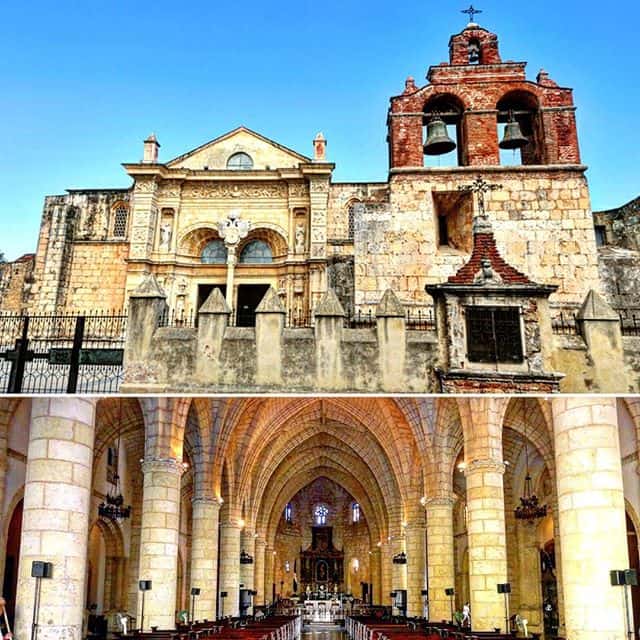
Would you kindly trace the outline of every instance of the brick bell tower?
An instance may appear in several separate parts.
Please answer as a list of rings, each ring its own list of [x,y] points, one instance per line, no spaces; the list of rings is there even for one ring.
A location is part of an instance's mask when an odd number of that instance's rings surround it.
[[[393,248],[386,262],[387,271],[401,284],[406,275],[408,294],[394,284],[400,295],[412,296],[411,286],[416,277],[419,289],[448,280],[469,258],[473,248],[473,222],[478,205],[464,188],[478,178],[502,187],[485,195],[485,211],[493,229],[496,245],[505,261],[539,284],[557,287],[549,300],[552,318],[563,310],[578,309],[591,289],[600,290],[594,229],[587,180],[579,149],[572,89],[561,87],[541,70],[534,81],[526,78],[526,62],[503,61],[497,35],[473,21],[449,40],[449,60],[428,68],[427,84],[419,88],[411,77],[406,80],[403,93],[391,98],[387,121],[389,153],[389,192],[391,219],[385,242]]]
[[[518,123],[527,143],[521,150],[521,165],[580,165],[580,159],[572,89],[562,88],[541,69],[535,82],[525,79],[526,62],[501,61],[497,35],[471,22],[462,32],[451,37],[449,44],[449,62],[430,67],[427,76],[428,84],[418,89],[412,77],[406,80],[404,93],[392,98],[388,118],[388,138],[391,170],[424,166],[425,126],[439,113],[450,134],[455,133],[457,148],[457,167],[500,166],[499,125],[513,119]]]

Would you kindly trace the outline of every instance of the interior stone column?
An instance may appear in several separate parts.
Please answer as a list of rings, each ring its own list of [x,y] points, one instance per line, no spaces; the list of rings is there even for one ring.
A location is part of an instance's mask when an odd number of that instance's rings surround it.
[[[381,556],[380,547],[374,546],[371,551],[370,560],[370,572],[371,576],[370,581],[372,585],[373,592],[372,603],[376,605],[382,605],[382,587],[381,564]]]
[[[265,576],[264,591],[265,595],[264,600],[265,604],[273,602],[273,585],[275,577],[275,566],[274,547],[267,545],[265,548]]]
[[[499,626],[504,632],[505,623],[504,596],[497,593],[497,584],[507,582],[507,562],[503,484],[505,465],[500,459],[471,459],[464,471],[466,479],[468,544],[469,552],[469,576],[471,616],[473,631],[490,631]]]
[[[554,434],[562,572],[565,614],[566,637],[575,640],[599,639],[620,640],[626,637],[622,587],[614,587],[610,585],[609,570],[629,568],[626,533],[624,497],[617,422],[616,399],[584,396],[552,399]]]
[[[540,554],[536,533],[536,523],[530,524],[525,521],[518,521],[516,527],[517,550],[518,558],[516,580],[518,584],[519,602],[518,613],[529,621],[528,627],[531,632],[543,632]]]
[[[133,617],[137,618],[138,614],[138,604],[139,592],[138,588],[140,545],[140,535],[142,519],[142,484],[141,475],[133,471],[131,480],[132,502],[132,510],[130,522],[130,533],[129,556],[127,570],[127,612]]]
[[[392,590],[392,561],[391,544],[389,541],[385,541],[380,548],[381,575],[382,591],[380,595],[380,605],[390,605],[390,593]]]
[[[255,552],[254,561],[255,565],[254,574],[254,590],[258,591],[254,599],[254,604],[258,605],[262,605],[266,603],[265,590],[265,565],[266,543],[264,538],[258,537],[255,541]]]
[[[139,580],[152,580],[152,589],[145,594],[145,618],[141,621],[141,611],[138,612],[138,625],[146,629],[153,625],[163,629],[174,628],[175,618],[180,508],[180,480],[184,469],[181,463],[174,459],[146,457],[142,465],[143,481],[142,519],[140,533]]]
[[[226,522],[220,525],[220,563],[219,567],[220,585],[219,590],[228,594],[224,601],[224,616],[239,616],[240,555],[241,549],[241,526],[233,522]]]
[[[451,619],[450,599],[445,593],[445,589],[455,587],[454,541],[453,532],[453,512],[454,500],[450,497],[433,497],[426,500],[427,559],[429,594],[429,619],[434,622]]]
[[[18,578],[15,637],[25,640],[30,637],[36,580],[31,574],[33,560],[53,563],[53,578],[41,578],[41,594],[39,615],[38,640],[81,640],[84,607],[94,438],[95,434],[94,419],[95,401],[72,398],[34,398],[32,402],[27,458],[24,498],[24,509]]]
[[[241,550],[243,550],[253,558],[253,563],[251,564],[240,565],[240,584],[244,584],[244,588],[253,590],[255,579],[256,541],[254,531],[245,527],[241,534]],[[252,607],[248,612],[252,614]]]
[[[410,524],[405,529],[407,561],[407,616],[412,617],[423,616],[423,608],[424,597],[420,592],[425,589],[425,530],[424,526],[418,523]]]
[[[218,531],[220,504],[219,500],[211,496],[200,496],[192,498],[192,527],[190,588],[200,588],[200,596],[195,598],[195,619],[201,619],[216,620],[218,553]]]

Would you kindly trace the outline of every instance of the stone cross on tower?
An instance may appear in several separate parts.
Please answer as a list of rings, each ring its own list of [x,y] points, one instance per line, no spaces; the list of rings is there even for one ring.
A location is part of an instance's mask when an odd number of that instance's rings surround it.
[[[478,204],[478,217],[485,220],[487,219],[484,203],[485,203],[484,198],[485,194],[491,191],[502,189],[502,185],[498,184],[491,184],[486,182],[481,176],[477,176],[474,182],[469,185],[462,185],[458,187],[459,191],[470,192],[477,194]]]
[[[227,218],[221,221],[218,225],[218,231],[220,236],[223,240],[227,249],[227,267],[226,302],[230,309],[233,309],[233,286],[235,266],[237,259],[236,252],[238,244],[248,235],[251,227],[250,221],[241,219],[239,211],[235,210],[230,212]]]

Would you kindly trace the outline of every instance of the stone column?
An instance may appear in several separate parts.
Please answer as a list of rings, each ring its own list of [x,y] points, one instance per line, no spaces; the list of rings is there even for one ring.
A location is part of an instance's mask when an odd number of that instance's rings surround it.
[[[407,565],[407,615],[411,617],[423,616],[423,607],[424,597],[421,593],[425,588],[425,527],[418,523],[410,523],[405,530],[406,541]]]
[[[195,599],[195,619],[215,620],[216,616],[217,593],[218,533],[220,502],[216,498],[209,496],[193,497],[192,504],[191,580],[191,588],[200,588],[200,596]]]
[[[143,484],[142,518],[140,536],[139,580],[152,580],[152,589],[145,594],[145,619],[141,620],[140,610],[137,617],[140,627],[147,629],[152,626],[157,626],[161,629],[174,628],[176,599],[180,506],[180,481],[184,468],[177,460],[170,458],[160,458],[146,457],[142,464]]]
[[[376,309],[376,328],[378,344],[378,362],[381,380],[381,388],[386,392],[395,392],[404,391],[406,387],[405,362],[406,358],[406,332],[405,309],[392,290],[388,289],[384,294]]]
[[[382,589],[381,562],[381,555],[380,548],[376,546],[372,548],[371,555],[371,581],[373,592],[372,604],[380,605],[383,603],[382,598]]]
[[[264,600],[265,604],[273,602],[273,585],[275,578],[275,565],[274,548],[271,546],[265,546],[265,575],[264,590],[265,596]]]
[[[127,612],[133,617],[138,617],[138,599],[139,595],[138,584],[140,549],[140,535],[142,519],[142,481],[138,474],[134,472],[131,479],[132,499],[132,510],[130,526],[130,535],[129,556],[127,570],[127,598],[126,602]]]
[[[559,510],[559,522],[566,633],[566,637],[575,640],[599,639],[620,640],[626,637],[622,587],[614,587],[610,585],[609,570],[629,568],[626,534],[624,499],[615,398],[586,397],[554,398],[552,405],[554,424],[554,442]]]
[[[392,578],[391,591],[403,590],[407,591],[407,564],[398,564],[393,562],[393,557],[403,552],[406,554],[404,531],[403,529],[403,533],[394,538],[389,546],[390,546],[390,561]],[[401,610],[397,610],[398,615]]]
[[[225,294],[226,303],[232,311],[234,307],[233,292],[235,267],[237,258],[236,257],[236,245],[232,245],[226,244],[228,253],[227,258],[226,296]]]
[[[220,582],[219,592],[227,592],[227,596],[224,600],[224,616],[239,616],[240,555],[241,549],[241,526],[234,522],[225,522],[220,527],[220,566],[219,570]]]
[[[248,554],[253,557],[253,564],[240,564],[240,584],[243,584],[245,589],[253,590],[255,577],[254,576],[255,569],[256,541],[253,530],[244,527],[241,534],[241,550],[244,550]],[[253,613],[250,609],[249,614]]]
[[[466,467],[464,471],[466,478],[470,597],[472,625],[475,631],[490,631],[497,627],[504,629],[505,625],[504,596],[497,593],[497,584],[507,582],[507,560],[503,486],[504,462],[492,459],[473,459]]]
[[[93,452],[95,430],[94,421],[95,403],[90,400],[52,398],[32,399],[24,498],[24,509],[18,579],[15,636],[22,639],[30,638],[36,580],[31,575],[33,561],[51,562],[53,566],[52,578],[42,578],[39,617],[38,640],[81,640],[84,607]]]
[[[285,325],[286,311],[275,289],[271,286],[256,309],[256,324],[255,328],[256,342],[256,384],[261,385],[277,385],[282,384],[283,338],[283,332]]]
[[[260,537],[258,537],[255,542],[255,552],[254,561],[255,565],[254,574],[254,590],[258,591],[254,599],[254,604],[258,605],[262,605],[266,603],[265,590],[265,567],[266,543],[264,539]]]
[[[518,584],[519,604],[518,613],[528,620],[529,631],[542,633],[543,629],[540,555],[536,535],[536,525],[523,521],[519,521],[516,525],[516,532],[518,559],[518,571],[516,578]]]
[[[390,593],[392,590],[392,562],[391,543],[388,541],[384,541],[380,549],[382,591],[380,595],[380,604],[385,605],[390,604]]]
[[[450,497],[429,497],[425,503],[427,519],[427,557],[429,596],[429,619],[434,622],[450,619],[450,599],[445,593],[445,589],[455,587],[454,543],[453,530],[453,510],[454,500]]]

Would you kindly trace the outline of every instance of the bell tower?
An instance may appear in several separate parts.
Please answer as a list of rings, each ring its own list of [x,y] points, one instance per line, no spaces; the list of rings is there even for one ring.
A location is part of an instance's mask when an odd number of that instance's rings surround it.
[[[399,295],[412,295],[413,286],[440,284],[455,274],[470,257],[474,241],[473,222],[478,213],[478,201],[464,188],[479,179],[501,187],[486,194],[485,204],[498,250],[506,261],[539,285],[556,287],[549,299],[551,317],[581,305],[590,289],[600,290],[595,239],[588,186],[579,150],[572,90],[555,83],[544,70],[533,79],[526,78],[526,63],[506,59],[497,35],[474,20],[478,11],[470,7],[471,22],[449,40],[449,60],[429,67],[423,87],[408,77],[401,94],[391,98],[388,119],[390,225],[381,241],[390,248],[385,260],[390,284]]]
[[[565,165],[580,163],[572,90],[561,87],[542,70],[534,81],[526,80],[526,62],[502,61],[497,35],[471,21],[463,31],[451,37],[449,44],[449,61],[430,67],[426,77],[429,84],[418,88],[411,77],[407,80],[402,94],[391,98],[387,124],[390,162],[390,169],[429,166],[424,157],[444,155],[455,145],[456,152],[442,159],[438,166]],[[513,152],[501,155],[501,149]]]

